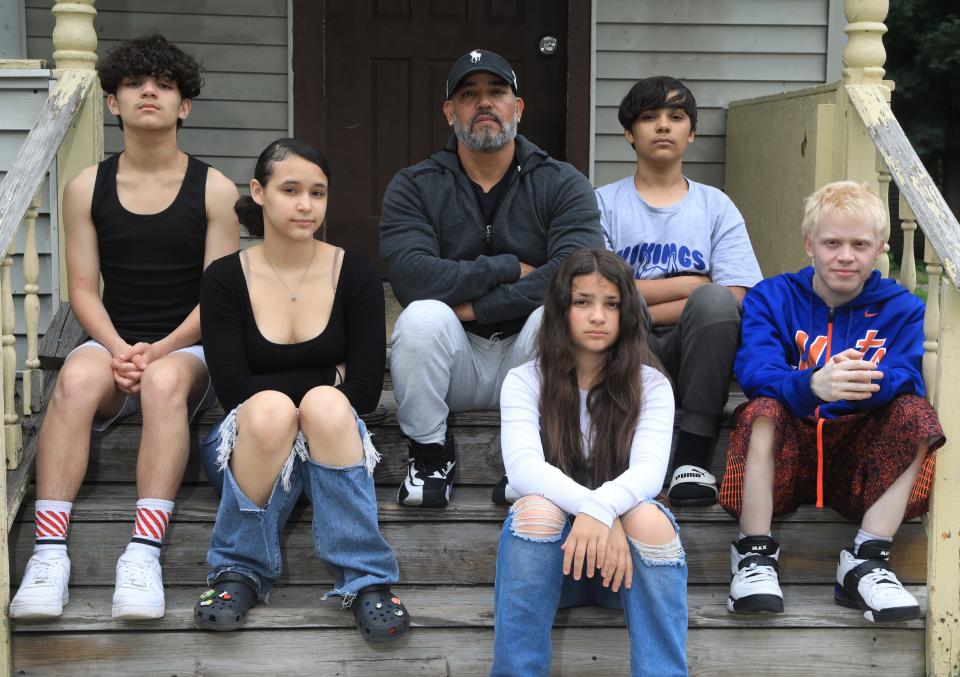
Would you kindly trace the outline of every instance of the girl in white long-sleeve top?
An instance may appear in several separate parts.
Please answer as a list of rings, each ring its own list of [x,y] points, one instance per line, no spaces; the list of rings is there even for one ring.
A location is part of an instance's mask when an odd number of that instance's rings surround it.
[[[647,349],[639,298],[629,270],[615,254],[601,250],[580,250],[570,255],[553,278],[546,297],[536,359],[509,372],[501,392],[502,450],[510,487],[520,495],[503,526],[498,550],[495,595],[495,651],[492,675],[548,675],[551,663],[551,629],[557,608],[592,604],[624,610],[630,637],[631,675],[686,676],[686,561],[673,516],[653,498],[660,492],[669,458],[674,416],[674,399],[670,383],[653,365]]]

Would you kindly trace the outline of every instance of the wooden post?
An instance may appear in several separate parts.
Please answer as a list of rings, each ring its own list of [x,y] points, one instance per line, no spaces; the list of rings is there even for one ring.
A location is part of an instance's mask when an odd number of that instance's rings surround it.
[[[899,200],[899,211],[903,236],[903,247],[900,277],[900,283],[912,292],[916,289],[916,263],[914,257],[914,234],[917,228],[916,217],[901,192]],[[933,291],[932,287],[928,292],[928,300]]]
[[[952,284],[942,284],[940,288],[939,374],[935,400],[947,442],[938,452],[927,523],[928,553],[928,607],[926,619],[926,669],[928,676],[960,676],[960,500],[960,457],[957,453],[957,444],[960,439],[960,387],[957,376],[960,371],[960,292]],[[927,299],[937,294],[932,277]]]
[[[848,23],[844,30],[847,36],[847,43],[843,52],[843,85],[868,84],[883,87],[885,52],[882,41],[886,28],[883,22],[888,10],[888,0],[845,0],[844,9]],[[844,87],[838,89],[839,116],[842,121],[843,164],[841,168],[843,178],[868,183],[878,189],[878,179],[876,150],[863,123],[852,107]]]
[[[23,256],[24,296],[24,314],[27,339],[27,352],[23,377],[23,416],[32,414],[32,404],[34,393],[38,395],[42,392],[42,373],[38,356],[39,319],[40,312],[39,291],[39,261],[36,237],[36,220],[39,212],[40,196],[38,192],[24,218],[25,240]]]
[[[0,469],[0,612],[0,668],[0,675],[12,675],[12,669],[11,632],[9,616],[10,589],[9,564],[9,535],[7,509],[7,474],[4,469]],[[0,458],[6,458],[5,443],[5,435],[0,435]],[[5,397],[4,388],[0,386],[0,411],[5,411],[4,401]],[[0,275],[0,297],[5,292]]]
[[[889,244],[890,236],[890,231],[892,227],[889,205],[889,188],[891,181],[891,176],[880,153],[876,152],[876,163],[878,194],[884,206],[884,210],[886,214],[888,227],[886,236],[884,238],[884,249],[882,254],[878,260],[876,268],[880,270],[882,277],[889,277],[889,254],[890,248]]]
[[[83,72],[90,81],[89,89],[74,124],[64,140],[57,156],[57,204],[62,204],[64,185],[83,169],[102,160],[103,156],[103,112],[102,91],[95,71],[97,38],[93,22],[96,12],[94,5],[95,0],[76,0],[72,2],[57,2],[51,11],[57,19],[53,34],[55,68],[53,73],[58,80],[65,72]],[[58,223],[60,283],[60,300],[68,301],[63,225]]]
[[[926,264],[926,272],[928,276],[928,287],[923,329],[924,336],[922,366],[922,372],[928,400],[936,408],[937,404],[936,397],[938,368],[939,338],[941,314],[940,309],[940,283],[942,271],[937,255],[928,240],[925,244],[924,260]]]
[[[888,31],[884,23],[889,7],[889,0],[845,0],[844,11],[848,23],[844,30],[847,36],[847,43],[843,51],[843,76],[844,84],[882,84],[885,71],[883,67],[886,55],[881,36]]]
[[[15,400],[16,367],[15,332],[15,310],[12,293],[11,272],[15,244],[13,242],[0,263],[0,287],[2,291],[0,298],[0,341],[2,345],[2,372],[4,396],[4,431],[7,469],[16,469],[19,465],[22,453],[20,419],[16,411]]]

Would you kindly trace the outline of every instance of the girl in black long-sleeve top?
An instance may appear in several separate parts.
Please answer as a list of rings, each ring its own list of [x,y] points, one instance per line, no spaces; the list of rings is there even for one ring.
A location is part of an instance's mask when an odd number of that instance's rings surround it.
[[[375,409],[382,387],[385,357],[384,299],[379,273],[364,260],[313,238],[324,221],[330,172],[326,160],[316,149],[296,139],[281,139],[268,146],[259,157],[250,195],[236,204],[240,219],[263,243],[213,262],[206,271],[201,288],[201,329],[210,372],[218,396],[227,414],[203,443],[202,458],[207,475],[222,495],[208,556],[210,588],[194,607],[198,624],[209,629],[233,629],[245,623],[247,610],[266,595],[282,570],[278,536],[300,494],[306,492],[313,505],[313,535],[318,555],[338,572],[335,588],[324,596],[341,596],[344,607],[352,606],[360,631],[369,639],[393,639],[409,629],[407,610],[388,588],[399,579],[395,556],[379,531],[372,471],[379,457],[358,414]]]

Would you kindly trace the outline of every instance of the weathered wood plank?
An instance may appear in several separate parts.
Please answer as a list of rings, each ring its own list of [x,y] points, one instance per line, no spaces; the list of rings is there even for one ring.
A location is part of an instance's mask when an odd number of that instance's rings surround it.
[[[96,75],[93,71],[70,71],[62,76],[46,101],[37,121],[31,129],[13,165],[0,184],[0,251],[6,251],[20,226],[24,216],[61,144]]]
[[[85,331],[76,319],[70,310],[69,303],[63,302],[59,307],[38,346],[38,351],[42,369],[49,372],[53,372],[61,367],[65,358],[81,341],[86,335]],[[50,376],[46,377],[51,380]]]
[[[474,426],[453,424],[451,428],[456,438],[458,455],[457,484],[495,484],[504,474],[500,445],[499,424]],[[133,481],[136,455],[140,437],[139,419],[131,418],[130,422],[125,422],[102,434],[93,434],[90,462],[85,479],[87,483]],[[399,484],[406,473],[407,443],[398,427],[373,424],[374,443],[383,457],[375,472],[376,482],[383,484]],[[184,478],[185,484],[206,483],[199,461],[199,446],[209,429],[209,425],[201,425],[190,430],[191,452]],[[729,442],[727,432],[722,432],[711,465],[711,471],[719,478],[724,473],[726,450]]]
[[[860,116],[870,136],[880,153],[894,181],[916,216],[921,229],[941,260],[944,271],[954,286],[960,289],[960,224],[940,193],[893,113],[883,93],[884,87],[872,85],[846,85],[844,89]]]
[[[15,470],[7,471],[6,482],[6,507],[8,533],[13,523],[17,518],[20,508],[24,503],[34,477],[34,469],[37,450],[37,440],[40,428],[45,417],[46,409],[43,404],[48,401],[56,381],[56,372],[41,372],[43,376],[43,387],[34,389],[33,414],[23,422],[23,456],[19,465]],[[61,313],[57,318],[65,322],[68,318],[68,313]],[[51,349],[55,349],[54,338],[48,344]],[[31,492],[30,511],[32,515],[33,508]]]
[[[876,628],[859,613],[836,605],[828,587],[784,586],[785,612],[781,614],[734,615],[726,610],[728,585],[691,586],[688,591],[689,628]],[[413,626],[421,628],[493,627],[493,587],[489,585],[467,586],[401,586],[394,588],[410,611]],[[249,615],[248,629],[353,628],[352,614],[343,611],[337,599],[320,600],[328,588],[321,586],[288,586],[273,588],[270,604],[258,607]],[[70,603],[65,607],[63,617],[51,621],[15,623],[14,632],[102,632],[131,630],[131,624],[111,618],[113,587],[72,587]],[[135,624],[137,629],[173,631],[194,629],[193,606],[203,587],[166,586],[166,614],[164,618]],[[558,610],[556,627],[624,627],[623,611],[591,606]],[[926,606],[925,586],[908,586],[922,606]],[[895,627],[913,629],[924,628],[923,618],[899,624]]]
[[[15,671],[22,674],[77,675],[143,675],[148,674],[205,675],[321,674],[336,675],[358,661],[369,662],[369,673],[378,672],[381,661],[397,661],[402,674],[408,674],[402,661],[445,661],[449,676],[487,676],[492,658],[493,632],[488,629],[413,630],[407,637],[385,645],[368,645],[358,638],[355,629],[309,630],[277,631],[259,630],[211,635],[200,632],[131,632],[91,635],[82,632],[53,636],[42,633],[16,634],[13,639]],[[889,677],[916,677],[923,674],[923,631],[871,628],[841,630],[793,629],[763,629],[695,629],[689,633],[687,651],[690,675],[717,677],[770,674],[773,659],[777,677],[808,677],[814,673],[821,675],[862,674],[867,665],[871,672]],[[552,675],[626,674],[629,669],[629,642],[624,628],[554,629]],[[758,647],[776,647],[776,658]]]
[[[489,521],[500,523],[506,516],[506,508],[491,503],[491,486],[456,486],[450,504],[446,509],[425,511],[396,504],[397,487],[392,485],[377,487],[379,521],[383,523],[427,521],[438,522]],[[71,517],[71,523],[83,522],[127,521],[138,496],[134,484],[98,484],[83,486],[75,501]],[[174,519],[179,522],[214,522],[219,500],[211,487],[206,484],[183,486],[177,494]],[[735,524],[735,520],[720,507],[716,505],[708,507],[673,508],[674,515],[681,524],[690,522]],[[812,506],[802,506],[796,512],[773,518],[776,525],[784,522],[853,524],[831,509],[819,510]],[[309,522],[312,518],[312,507],[307,505],[291,517],[291,522]],[[32,503],[34,496],[31,488],[26,499],[29,506],[16,520],[27,523],[33,520]],[[920,524],[919,517],[910,523]]]
[[[501,526],[497,521],[445,523],[423,521],[416,523],[384,523],[380,529],[397,554],[403,582],[410,584],[487,584],[493,582],[495,554]],[[784,583],[812,583],[832,585],[839,551],[852,542],[856,527],[848,524],[824,523],[817,526],[815,539],[808,524],[786,522],[775,531],[783,546],[780,577]],[[105,523],[79,522],[71,526],[70,544],[75,585],[109,585],[114,581],[116,559],[131,536],[133,510],[128,523],[117,522]],[[689,566],[689,580],[696,585],[729,583],[729,548],[736,531],[734,524],[722,529],[714,524],[689,523],[683,526],[682,536]],[[203,581],[207,572],[205,557],[211,534],[210,523],[188,523],[173,521],[168,531],[163,559],[166,579],[180,582]],[[280,539],[285,571],[279,580],[292,584],[325,583],[333,580],[312,549],[311,530],[300,524],[286,528]],[[892,561],[901,580],[912,585],[926,582],[926,539],[919,524],[905,525],[898,534]],[[33,548],[34,534],[32,523],[17,522],[11,530],[12,581],[18,584]],[[430,514],[425,511],[422,520],[430,520]]]
[[[960,292],[944,284],[941,296],[941,327],[939,335],[939,370],[935,400],[947,442],[938,452],[927,529],[929,546],[928,561],[931,596],[928,612],[928,628],[927,632],[928,662],[931,674],[960,675],[960,560],[960,465],[957,441],[960,437],[960,427],[957,415],[960,410],[960,385],[957,380],[960,369]]]

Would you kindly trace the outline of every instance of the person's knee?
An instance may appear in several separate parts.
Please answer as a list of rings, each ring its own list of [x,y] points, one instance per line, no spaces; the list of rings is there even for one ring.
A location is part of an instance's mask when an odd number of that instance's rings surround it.
[[[142,406],[146,408],[161,406],[165,407],[185,404],[189,390],[192,384],[190,376],[182,365],[165,360],[159,360],[149,364],[141,376],[141,398]]]
[[[643,503],[633,509],[623,517],[624,530],[632,547],[644,563],[652,565],[682,564],[685,556],[676,528],[673,523],[660,507],[652,503]]]
[[[300,427],[307,436],[330,437],[340,434],[346,429],[356,429],[354,412],[346,396],[338,389],[328,386],[320,386],[312,389],[301,400],[299,412]]]
[[[758,415],[754,419],[751,425],[751,432],[750,443],[748,449],[748,455],[756,457],[769,458],[773,457],[773,450],[774,426],[773,421],[770,417],[763,415]]]
[[[520,538],[536,541],[556,541],[560,538],[566,522],[566,513],[548,499],[538,496],[524,496],[516,501],[510,511],[513,518],[511,525],[511,533]]]
[[[739,302],[728,287],[714,283],[700,285],[690,294],[685,305],[685,313],[695,315],[704,322],[711,323],[726,321],[740,321],[740,311]]]
[[[296,435],[298,424],[297,408],[289,397],[279,391],[261,391],[246,401],[238,412],[237,429],[238,437],[250,443],[243,446],[263,456],[278,457],[286,457],[290,452],[290,447],[280,443],[281,440],[287,440]]]
[[[98,405],[98,400],[108,391],[114,387],[114,382],[112,374],[107,362],[102,364],[96,361],[75,359],[67,361],[58,374],[53,396],[53,401],[68,408],[72,411],[94,408]]]
[[[448,326],[459,326],[460,323],[450,306],[440,301],[434,300],[419,300],[408,305],[400,314],[394,327],[393,338],[393,343],[402,342],[407,339],[412,346],[419,347],[421,341],[428,340],[441,332]]]

